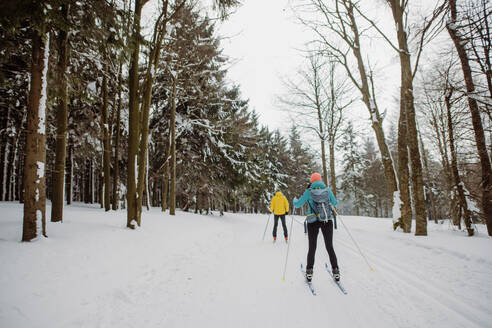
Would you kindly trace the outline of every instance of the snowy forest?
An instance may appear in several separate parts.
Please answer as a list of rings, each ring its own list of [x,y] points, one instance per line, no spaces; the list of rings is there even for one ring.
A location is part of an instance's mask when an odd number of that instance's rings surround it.
[[[315,32],[305,69],[299,71],[299,79],[286,82],[287,95],[279,99],[289,109],[312,119],[307,123],[293,119],[288,136],[261,124],[254,109],[250,108],[238,85],[225,80],[229,59],[223,54],[214,25],[240,4],[236,0],[215,1],[213,12],[201,12],[198,1],[161,1],[151,5],[144,1],[3,1],[1,10],[1,121],[0,200],[24,202],[24,227],[22,240],[27,241],[46,233],[46,220],[63,221],[63,207],[73,202],[98,203],[106,211],[126,209],[128,227],[141,226],[142,208],[157,207],[174,214],[177,207],[185,211],[266,212],[273,193],[282,189],[290,200],[305,188],[308,173],[320,170],[326,184],[348,204],[340,209],[342,214],[394,217],[396,227],[410,233],[412,217],[416,221],[415,234],[426,235],[426,221],[448,219],[473,236],[473,223],[485,223],[492,235],[491,118],[490,6],[487,1],[441,1],[419,24],[407,21],[413,7],[406,1],[386,1],[394,17],[394,36],[381,29],[373,18],[366,16],[357,1],[302,1],[294,6],[300,21]],[[399,117],[385,132],[383,125],[386,113],[379,108],[371,56],[363,47],[368,30],[382,36],[399,57],[401,69]],[[371,138],[359,139],[347,111],[351,106],[370,118]],[[448,33],[440,59],[422,66],[423,50],[439,34]],[[304,131],[312,129],[320,142],[314,148],[302,140]],[[153,5],[152,23],[142,24],[142,8]],[[51,213],[46,213],[46,200],[52,202]],[[309,10],[320,15],[304,15]]]
[[[492,229],[492,3],[486,0],[1,0],[0,5],[0,291],[0,327],[274,327],[295,328],[304,326],[433,328],[490,327],[492,320],[492,263],[490,256]],[[232,33],[223,26],[238,24],[243,20],[257,29],[256,41],[239,45],[241,59],[230,54],[232,41],[250,32]],[[274,53],[266,44],[278,45],[299,36],[291,31],[302,31],[302,47],[295,47],[296,59]],[[255,75],[258,91],[268,92],[272,107],[261,106],[245,80]],[[331,192],[324,218],[311,190],[316,182],[325,194]],[[292,64],[272,78],[262,65],[270,60]],[[235,69],[252,58],[256,66],[247,67],[251,74],[232,78]],[[273,93],[260,80],[277,84]],[[274,126],[266,117],[273,112],[277,113]],[[274,197],[286,198],[274,206]]]
[[[239,86],[225,84],[228,59],[221,53],[219,37],[214,33],[214,20],[196,10],[196,3],[185,1],[164,1],[158,4],[158,16],[147,39],[141,35],[141,11],[146,2],[89,1],[29,2],[12,1],[3,4],[2,14],[16,10],[20,15],[2,17],[2,83],[1,200],[20,201],[25,204],[24,240],[29,240],[41,233],[47,235],[44,229],[46,217],[53,222],[63,221],[63,206],[76,201],[100,204],[106,211],[124,208],[128,213],[128,228],[141,223],[142,207],[158,206],[174,215],[176,207],[195,211],[266,211],[266,205],[275,189],[293,186],[292,195],[305,186],[300,180],[301,175],[317,165],[314,157],[302,143],[294,126],[288,138],[259,124],[256,114],[241,97]],[[216,15],[223,15],[236,1],[218,1]],[[51,213],[45,213],[46,199],[53,202]],[[37,231],[37,221],[42,222],[42,231]]]

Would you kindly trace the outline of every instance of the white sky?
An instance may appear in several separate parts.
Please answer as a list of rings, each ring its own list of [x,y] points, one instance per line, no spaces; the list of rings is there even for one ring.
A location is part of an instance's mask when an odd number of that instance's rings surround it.
[[[295,72],[302,61],[300,54],[296,49],[302,49],[304,43],[310,39],[308,31],[302,26],[295,23],[287,0],[266,1],[262,0],[247,0],[218,30],[218,35],[231,36],[221,42],[225,54],[238,60],[229,70],[229,78],[240,85],[243,96],[250,99],[250,108],[256,110],[259,114],[261,123],[267,125],[273,129],[278,128],[282,130],[290,125],[290,120],[287,114],[279,110],[275,105],[275,96],[285,92],[281,83],[281,77]]]
[[[294,76],[297,70],[304,62],[299,49],[305,49],[305,44],[314,38],[313,33],[296,21],[290,3],[299,3],[293,0],[244,0],[242,4],[230,18],[219,26],[218,34],[226,38],[221,42],[224,53],[237,61],[229,70],[228,78],[239,85],[244,97],[250,99],[250,108],[256,110],[260,116],[260,122],[274,129],[279,128],[285,135],[291,122],[288,114],[275,105],[275,97],[286,92],[281,82],[281,77]],[[387,109],[386,129],[391,121],[395,121],[398,116],[399,107],[397,98],[400,82],[399,60],[395,51],[388,46],[381,38],[378,37],[366,42],[364,52],[369,56],[371,64],[376,65],[377,100],[381,112]],[[390,10],[382,1],[370,0],[370,7],[366,8],[368,15],[377,21],[393,40],[396,35]],[[373,134],[369,120],[369,113],[361,101],[354,105],[351,116],[355,122],[366,134]],[[430,7],[435,1],[415,0],[411,2],[413,12],[422,11],[423,4]]]
[[[225,55],[231,58],[232,64],[228,71],[228,78],[232,83],[239,84],[243,98],[249,99],[250,108],[259,114],[260,123],[274,129],[280,129],[283,135],[287,136],[291,121],[290,115],[277,105],[275,99],[286,92],[281,80],[288,77],[292,78],[305,61],[300,50],[306,49],[305,44],[315,38],[312,32],[298,22],[292,10],[292,4],[298,4],[300,0],[240,0],[244,3],[226,21],[217,23],[217,35],[222,38],[221,43]],[[377,100],[380,112],[387,111],[385,126],[387,131],[391,122],[396,122],[399,110],[398,100],[400,81],[399,60],[395,51],[378,36],[364,39],[363,52],[369,59],[372,65],[376,67],[375,73]],[[367,15],[375,20],[393,41],[396,37],[393,20],[389,9],[382,0],[369,0],[361,2]],[[350,117],[359,133],[368,136],[375,137],[370,125],[369,114],[363,103],[358,100],[351,110]],[[426,12],[422,7],[432,8],[436,0],[411,0],[411,12]],[[155,9],[149,4],[144,10],[144,16],[151,17]],[[429,54],[433,56],[434,50],[425,50],[422,63]],[[202,0],[201,5],[209,9],[211,0]],[[144,24],[149,23],[152,19],[145,19]],[[360,94],[354,94],[360,99]],[[315,141],[312,145],[317,148]]]
[[[295,76],[297,70],[305,61],[300,50],[305,50],[305,44],[313,39],[313,34],[304,26],[298,23],[289,4],[293,0],[277,0],[273,1],[255,0],[247,0],[218,30],[218,34],[224,36],[232,36],[221,42],[225,54],[238,60],[229,70],[229,78],[240,85],[244,97],[249,98],[251,109],[255,109],[260,115],[260,122],[267,125],[273,129],[279,128],[282,132],[286,132],[291,122],[288,114],[275,105],[275,97],[286,92],[281,81],[282,77]],[[354,108],[359,118],[364,115],[368,116],[367,110],[359,101]],[[391,102],[391,96],[383,95],[380,106],[382,110],[387,107],[387,102]],[[393,64],[399,64],[390,57],[396,57],[392,52],[390,56],[385,56]],[[380,72],[383,77],[387,80],[388,76]],[[399,81],[399,73],[397,72],[396,81]],[[382,61],[378,58],[372,61]]]

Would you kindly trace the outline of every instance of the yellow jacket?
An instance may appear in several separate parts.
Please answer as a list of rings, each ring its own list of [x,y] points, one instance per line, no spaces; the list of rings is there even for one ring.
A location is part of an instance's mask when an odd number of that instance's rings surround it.
[[[278,191],[272,199],[271,202],[270,211],[274,213],[276,215],[282,215],[289,211],[289,204],[285,196],[279,191]]]

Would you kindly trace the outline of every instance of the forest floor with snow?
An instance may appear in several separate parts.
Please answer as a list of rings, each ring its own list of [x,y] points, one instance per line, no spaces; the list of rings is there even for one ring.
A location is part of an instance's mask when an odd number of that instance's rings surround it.
[[[288,244],[282,241],[272,244],[271,230],[272,219],[264,243],[262,237],[268,216],[248,214],[202,215],[180,212],[174,217],[154,209],[143,214],[142,227],[134,231],[126,229],[126,212],[105,212],[95,206],[77,204],[65,207],[64,223],[47,223],[48,238],[42,238],[30,243],[21,243],[22,221],[22,204],[2,202],[0,208],[0,327],[91,327],[202,327],[333,327],[492,327],[492,279],[492,238],[488,237],[484,225],[478,225],[479,235],[470,238],[463,232],[452,230],[448,223],[440,224],[429,223],[427,238],[392,231],[391,220],[348,216],[341,217],[374,268],[370,270],[340,222],[333,239],[347,296],[341,293],[323,267],[329,261],[320,233],[313,280],[318,296],[311,295],[301,275],[299,265],[306,262],[307,238],[300,223],[304,217],[295,217],[285,280],[281,280]],[[289,228],[292,221],[290,215],[287,220]],[[277,235],[282,236],[281,224]]]

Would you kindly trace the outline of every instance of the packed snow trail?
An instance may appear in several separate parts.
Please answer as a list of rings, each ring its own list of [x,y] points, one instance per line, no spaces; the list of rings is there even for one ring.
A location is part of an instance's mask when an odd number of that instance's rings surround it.
[[[272,243],[270,222],[264,243],[261,239],[268,215],[234,214],[206,216],[180,212],[174,217],[155,209],[143,213],[142,228],[132,231],[125,228],[126,215],[125,211],[104,213],[100,208],[77,204],[65,208],[64,223],[48,223],[48,238],[29,243],[20,243],[22,224],[22,205],[0,202],[0,327],[277,327],[288,328],[312,326],[355,327],[488,327],[492,319],[492,314],[487,307],[492,301],[492,262],[488,254],[492,244],[492,238],[486,237],[483,225],[478,237],[468,238],[462,233],[447,230],[447,226],[429,223],[429,237],[420,237],[391,231],[391,220],[357,217],[341,217],[376,271],[371,272],[341,225],[334,235],[335,248],[341,271],[341,281],[350,293],[346,295],[341,293],[323,267],[328,258],[322,238],[319,238],[313,281],[318,296],[312,297],[299,272],[299,264],[306,261],[307,241],[302,226],[294,222],[285,282],[282,278],[287,244],[283,242]]]

